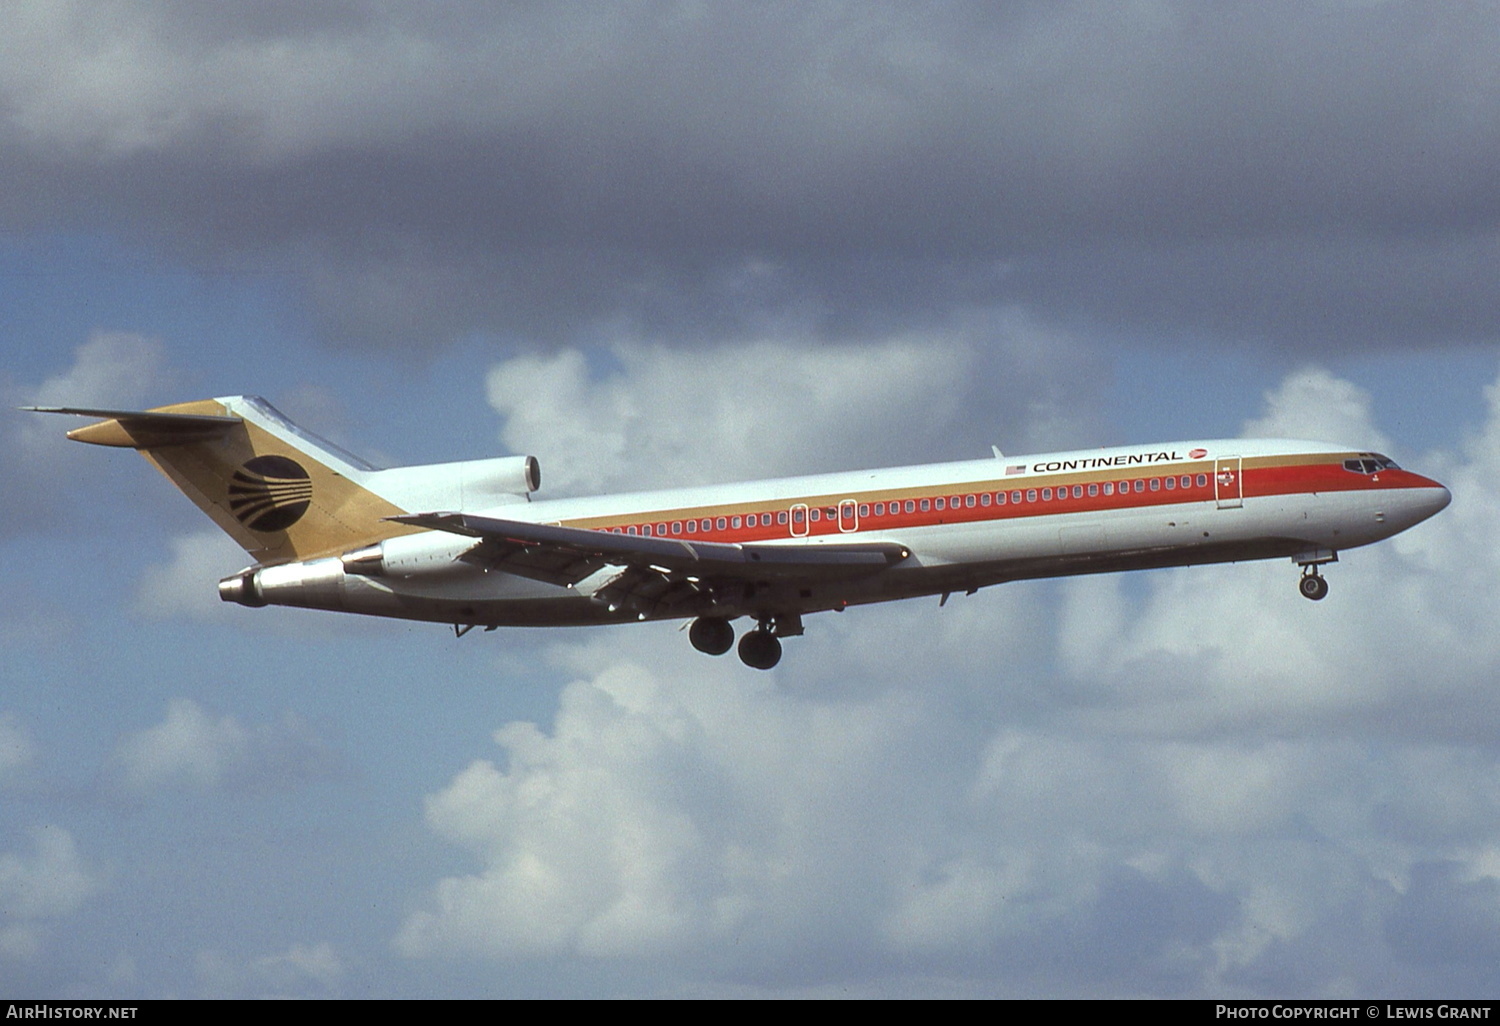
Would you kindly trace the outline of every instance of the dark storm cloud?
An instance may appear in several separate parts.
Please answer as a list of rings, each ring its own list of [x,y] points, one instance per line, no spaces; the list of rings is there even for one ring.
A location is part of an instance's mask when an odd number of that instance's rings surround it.
[[[607,323],[677,338],[799,324],[826,334],[856,334],[929,324],[957,306],[1008,303],[1141,336],[1225,333],[1238,339],[1415,342],[1494,337],[1497,313],[1474,281],[1474,260],[1494,257],[1500,194],[1493,171],[1500,153],[1499,13],[1489,5],[1305,4],[967,5],[442,5],[341,4],[312,12],[277,4],[228,11],[168,3],[117,8],[99,20],[59,15],[15,26],[20,70],[3,74],[2,168],[20,187],[3,203],[12,225],[55,221],[147,239],[199,260],[249,256],[297,276],[327,325],[350,339],[431,340],[475,330],[562,339]]]

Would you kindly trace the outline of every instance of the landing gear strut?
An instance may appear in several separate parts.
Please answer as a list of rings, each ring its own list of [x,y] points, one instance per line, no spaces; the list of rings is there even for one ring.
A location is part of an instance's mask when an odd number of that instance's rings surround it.
[[[1326,580],[1319,573],[1317,564],[1306,564],[1303,568],[1303,574],[1299,583],[1299,591],[1305,598],[1315,601],[1321,600],[1326,597],[1329,591],[1329,586]]]

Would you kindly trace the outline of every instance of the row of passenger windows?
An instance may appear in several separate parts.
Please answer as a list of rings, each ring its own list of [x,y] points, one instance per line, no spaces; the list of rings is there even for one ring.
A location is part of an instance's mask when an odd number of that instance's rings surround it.
[[[1058,501],[1073,498],[1108,496],[1208,487],[1208,474],[1196,474],[1115,482],[1108,482],[959,495],[859,504],[858,515],[860,519],[905,514]],[[788,511],[645,524],[606,529],[614,533],[661,537],[761,527],[786,526],[789,521]],[[808,521],[839,520],[839,506],[807,507],[797,505],[791,512],[791,523],[803,529]]]
[[[634,535],[659,536],[690,534],[715,531],[736,530],[746,527],[770,527],[773,523],[784,526],[789,522],[786,510],[775,513],[751,514],[740,516],[695,519],[686,521],[674,521],[669,523],[647,524],[622,528],[607,528],[610,532]]]
[[[1208,476],[1203,474],[1176,477],[1143,479],[1131,481],[1078,484],[1067,486],[973,494],[874,504],[873,511],[875,516],[894,515],[900,513],[926,512],[983,506],[1031,503],[1083,498],[1085,494],[1092,497],[1166,490],[1205,488],[1208,484]],[[870,515],[870,506],[860,505],[861,517]]]

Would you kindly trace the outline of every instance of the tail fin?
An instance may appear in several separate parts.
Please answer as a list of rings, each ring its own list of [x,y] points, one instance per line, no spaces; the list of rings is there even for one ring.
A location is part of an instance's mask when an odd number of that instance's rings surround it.
[[[88,415],[107,419],[69,432],[69,438],[88,443],[137,449],[260,564],[269,565],[337,554],[381,538],[417,530],[383,519],[407,512],[365,487],[375,469],[347,452],[298,428],[260,397],[240,396],[169,405],[146,411],[120,411],[76,408],[34,408],[42,411]]]

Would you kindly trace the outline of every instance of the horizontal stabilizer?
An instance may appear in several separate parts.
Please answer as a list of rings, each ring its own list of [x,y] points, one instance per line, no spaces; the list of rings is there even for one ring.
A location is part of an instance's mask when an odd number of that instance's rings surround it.
[[[145,411],[114,410],[90,408],[30,406],[21,408],[26,411],[76,415],[103,418],[102,422],[69,431],[67,436],[73,440],[101,445],[140,449],[149,449],[169,445],[208,441],[219,437],[244,422],[239,417]]]

